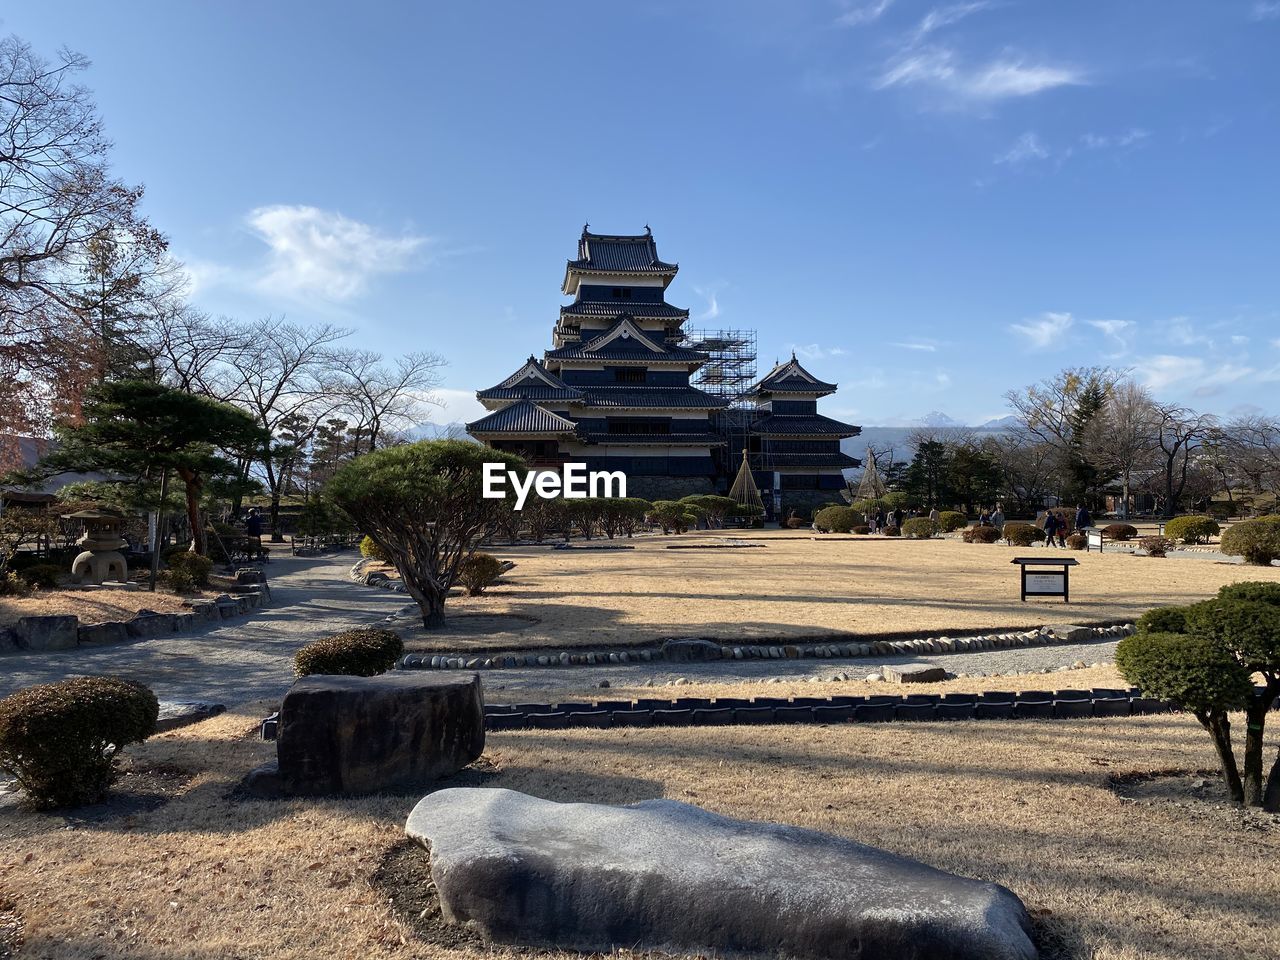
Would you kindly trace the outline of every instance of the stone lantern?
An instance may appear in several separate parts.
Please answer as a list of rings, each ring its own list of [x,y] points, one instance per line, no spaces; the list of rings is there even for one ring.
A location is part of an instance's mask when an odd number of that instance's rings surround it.
[[[82,520],[86,530],[76,543],[83,549],[75,558],[72,568],[72,579],[73,583],[99,585],[108,581],[124,583],[127,579],[127,563],[123,554],[118,551],[127,545],[122,536],[123,516],[106,510],[88,509],[67,515],[65,519]]]

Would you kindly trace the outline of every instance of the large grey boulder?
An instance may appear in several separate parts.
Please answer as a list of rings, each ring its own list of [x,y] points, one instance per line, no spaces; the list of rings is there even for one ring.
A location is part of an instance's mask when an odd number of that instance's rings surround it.
[[[914,662],[882,667],[882,673],[885,681],[898,683],[939,682],[946,679],[946,670],[937,664],[925,661]]]
[[[297,795],[361,794],[432,781],[452,774],[481,756],[485,740],[482,687],[478,675],[444,676],[416,671],[396,671],[375,677],[311,676],[297,680],[286,695],[280,710],[277,743],[277,770],[266,778],[282,794]]]
[[[664,659],[674,662],[694,662],[718,660],[722,658],[722,652],[719,644],[708,640],[694,638],[669,639],[662,644],[661,652]]]
[[[1067,643],[1085,643],[1095,638],[1090,628],[1077,625],[1059,625],[1051,628],[1052,634],[1057,640]]]
[[[1029,916],[1018,898],[1002,886],[961,878],[893,854],[829,835],[787,826],[735,820],[672,800],[651,800],[627,807],[549,802],[509,790],[453,788],[430,794],[418,803],[408,818],[407,835],[429,848],[431,873],[446,922],[469,924],[487,939],[502,943],[528,943],[604,952],[614,947],[815,958],[875,960],[1033,960]]]
[[[75,615],[26,616],[18,620],[15,631],[18,648],[35,651],[50,651],[74,649],[78,644],[78,619]]]

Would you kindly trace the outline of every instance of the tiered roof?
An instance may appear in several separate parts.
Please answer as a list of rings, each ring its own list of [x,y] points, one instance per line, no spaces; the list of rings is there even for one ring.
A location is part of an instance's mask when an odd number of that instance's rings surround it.
[[[569,295],[576,290],[576,278],[582,275],[600,274],[619,275],[634,274],[665,277],[664,283],[669,283],[678,271],[678,264],[664,262],[658,257],[654,240],[649,229],[642,235],[616,235],[592,234],[585,225],[579,241],[577,259],[568,260],[562,290]]]
[[[552,436],[557,437],[575,434],[577,425],[571,420],[547,410],[528,400],[519,400],[477,421],[467,424],[467,431],[473,434],[511,434]]]
[[[526,363],[513,374],[493,387],[477,392],[477,398],[483,400],[528,399],[538,401],[568,401],[580,399],[583,395],[580,390],[570,387],[549,371],[535,357],[530,356]]]
[[[753,432],[761,435],[781,437],[796,436],[819,436],[839,438],[857,436],[860,432],[860,428],[815,413],[806,415],[767,415],[753,425]]]
[[[802,367],[793,353],[790,360],[778,364],[751,389],[755,394],[772,393],[789,393],[815,396],[823,396],[836,392],[838,385],[819,380]]]
[[[625,314],[645,319],[688,319],[690,311],[686,308],[679,308],[663,302],[625,301],[625,305],[617,301],[601,301],[581,300],[559,308],[561,317],[592,317],[615,318]]]
[[[671,343],[639,327],[630,314],[622,314],[614,324],[585,342],[571,343],[557,349],[547,351],[544,356],[548,360],[612,360],[652,362],[673,361],[702,363],[708,359],[706,354]]]

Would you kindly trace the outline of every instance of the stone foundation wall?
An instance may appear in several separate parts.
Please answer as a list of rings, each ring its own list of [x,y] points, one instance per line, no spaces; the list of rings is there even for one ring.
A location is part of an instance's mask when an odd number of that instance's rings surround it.
[[[711,479],[707,477],[680,477],[628,476],[627,496],[651,501],[662,500],[678,500],[686,496],[698,494],[709,494],[715,492]]]

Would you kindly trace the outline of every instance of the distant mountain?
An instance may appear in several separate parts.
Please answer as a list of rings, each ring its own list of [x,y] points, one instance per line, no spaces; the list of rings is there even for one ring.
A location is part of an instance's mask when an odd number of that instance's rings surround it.
[[[918,421],[920,425],[925,426],[945,428],[960,427],[966,426],[965,424],[940,411],[932,411],[924,416]]]
[[[909,438],[913,432],[922,428],[933,428],[941,431],[950,430],[967,430],[977,433],[998,433],[1007,431],[1016,426],[1017,420],[1013,415],[991,420],[976,426],[969,426],[942,412],[934,411],[914,421],[896,420],[881,426],[863,426],[861,434],[857,437],[841,440],[841,451],[864,461],[866,457],[866,449],[869,445],[881,450],[891,447],[895,460],[909,460],[911,456]]]
[[[458,422],[439,424],[427,422],[429,423],[418,424],[406,431],[408,438],[413,441],[431,439],[459,439],[468,440],[473,439],[466,433],[465,424]]]

